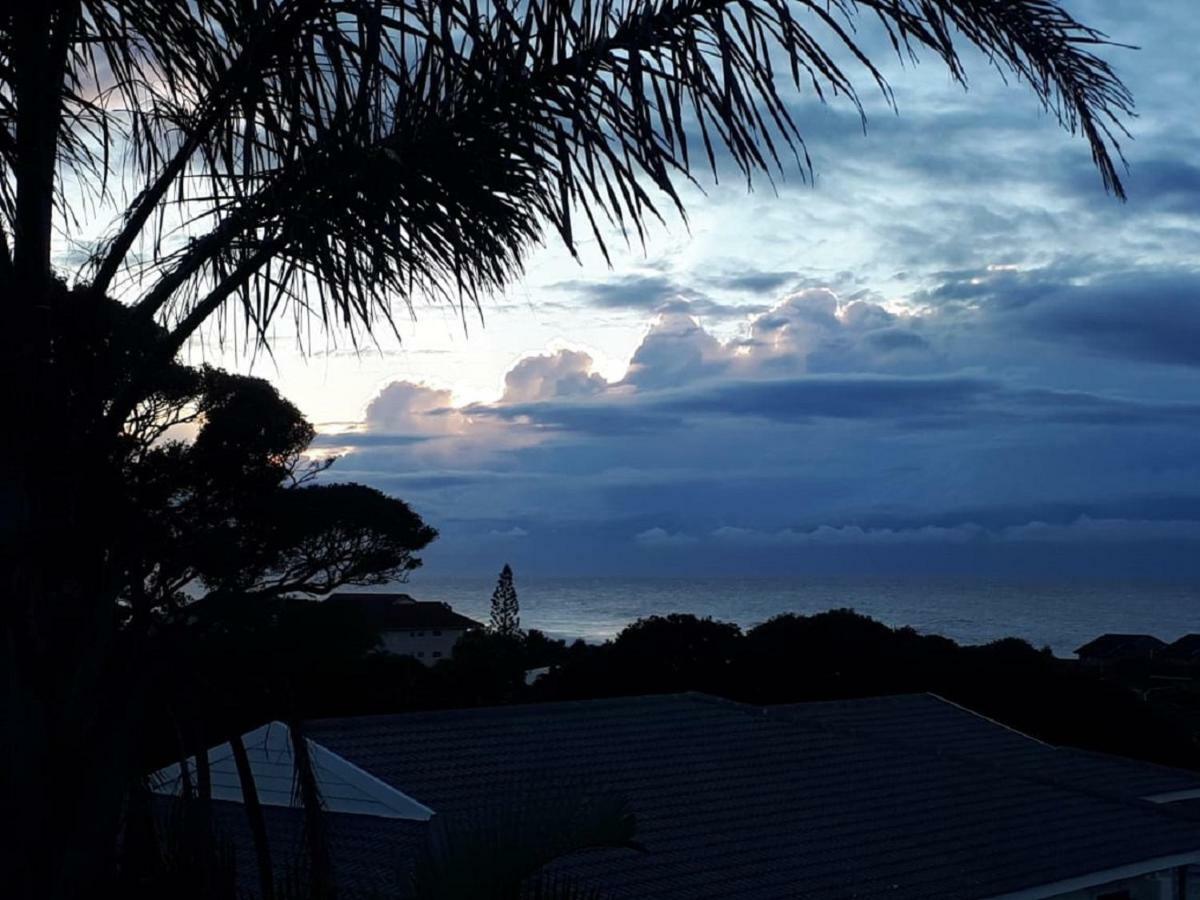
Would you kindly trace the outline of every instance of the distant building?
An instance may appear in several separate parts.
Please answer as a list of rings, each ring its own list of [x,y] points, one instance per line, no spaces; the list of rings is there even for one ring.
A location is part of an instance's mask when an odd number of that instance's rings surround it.
[[[605,897],[665,900],[802,898],[806,900],[1196,900],[1200,892],[1200,773],[1048,745],[930,694],[758,707],[692,693],[309,721],[304,733],[323,796],[330,859],[340,896],[385,896],[411,900],[411,873],[439,822],[484,822],[505,810],[561,809],[564,789],[585,789],[624,798],[636,821],[637,848],[590,849],[558,858],[549,871]],[[287,725],[276,722],[243,736],[272,848],[281,868],[304,848],[304,816],[291,789],[293,764]],[[247,896],[256,894],[254,850],[231,748],[221,744],[209,751],[213,821],[232,846]],[[182,781],[178,765],[158,772],[156,792],[178,795]]]
[[[434,601],[418,601],[406,593],[370,593],[338,592],[327,598],[326,602],[355,608],[364,615],[369,624],[380,632],[380,644],[385,653],[411,656],[428,665],[452,656],[454,648],[460,638],[469,631],[484,628],[481,623],[455,612],[448,604]]]
[[[1191,633],[1181,637],[1169,645],[1161,652],[1160,657],[1165,660],[1170,660],[1174,662],[1193,663],[1200,662],[1200,634]]]
[[[1100,666],[1132,660],[1147,661],[1155,659],[1167,648],[1167,644],[1155,636],[1140,634],[1119,634],[1107,633],[1096,638],[1077,649],[1075,653],[1081,661],[1089,665]]]

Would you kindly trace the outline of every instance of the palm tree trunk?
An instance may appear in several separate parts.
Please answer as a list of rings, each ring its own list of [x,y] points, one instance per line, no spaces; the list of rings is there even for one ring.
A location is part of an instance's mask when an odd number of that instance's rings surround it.
[[[240,735],[234,735],[229,739],[240,783],[247,819],[255,849],[261,891],[263,900],[272,900],[274,893],[273,870],[266,827],[247,753]]]

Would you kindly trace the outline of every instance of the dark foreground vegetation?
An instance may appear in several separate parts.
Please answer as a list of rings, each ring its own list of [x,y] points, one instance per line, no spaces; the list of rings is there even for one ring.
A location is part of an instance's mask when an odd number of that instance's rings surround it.
[[[313,604],[295,601],[277,608],[270,628],[264,610],[243,611],[244,628],[206,632],[191,651],[204,685],[205,720],[212,738],[293,714],[311,718],[491,704],[534,702],[697,690],[757,705],[911,692],[933,692],[1046,741],[1185,767],[1200,767],[1194,731],[1170,709],[1120,681],[1102,677],[1016,638],[980,646],[961,646],[945,638],[887,626],[847,609],[810,616],[782,615],[745,632],[734,625],[686,615],[647,618],[630,625],[614,639],[599,645],[551,640],[536,630],[523,635],[470,634],[459,644],[455,657],[428,668],[414,659],[369,653],[370,635]],[[545,665],[552,669],[527,686],[525,671]]]

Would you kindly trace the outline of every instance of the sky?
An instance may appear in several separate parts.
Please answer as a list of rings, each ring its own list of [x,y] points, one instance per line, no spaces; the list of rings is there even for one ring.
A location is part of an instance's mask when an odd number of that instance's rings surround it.
[[[1106,195],[1083,142],[1062,132],[1028,92],[972,56],[966,93],[934,61],[902,66],[869,33],[894,89],[898,114],[868,94],[866,130],[853,107],[796,95],[791,104],[812,156],[815,177],[746,183],[735,174],[684,192],[690,219],[668,218],[643,247],[618,248],[611,267],[588,245],[579,264],[553,244],[532,253],[525,278],[469,315],[421,304],[400,316],[401,343],[381,335],[379,348],[355,352],[343,339],[278,333],[273,359],[227,355],[225,364],[269,378],[318,425],[320,452],[341,454],[329,477],[368,483],[406,500],[442,534],[424,556],[430,575],[496,572],[505,561],[525,575],[914,574],[1186,580],[1200,578],[1200,107],[1195,98],[1200,21],[1192,0],[1068,0],[1067,9],[1135,49],[1105,51],[1135,95],[1139,117],[1129,122],[1127,204]]]

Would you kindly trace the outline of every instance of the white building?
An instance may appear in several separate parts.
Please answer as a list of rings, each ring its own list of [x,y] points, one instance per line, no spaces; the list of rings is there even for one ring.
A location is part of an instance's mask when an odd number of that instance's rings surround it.
[[[482,624],[455,612],[448,604],[432,601],[418,601],[405,593],[369,593],[339,592],[330,596],[325,602],[352,607],[362,613],[370,625],[379,630],[381,647],[388,654],[412,656],[427,665],[450,658],[459,639],[469,631],[483,628]]]

